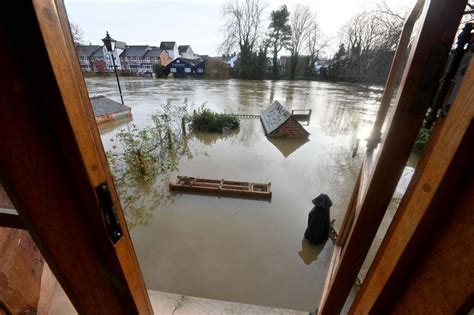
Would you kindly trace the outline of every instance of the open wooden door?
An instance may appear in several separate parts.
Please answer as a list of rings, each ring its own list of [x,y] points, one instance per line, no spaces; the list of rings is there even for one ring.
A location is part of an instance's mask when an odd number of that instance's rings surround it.
[[[153,314],[152,309],[103,149],[71,36],[64,6],[61,0],[35,0],[31,1],[12,1],[1,13],[0,39],[4,64],[0,83],[2,87],[0,123],[0,170],[1,180],[19,215],[24,226],[28,229],[50,267],[78,312],[82,314]]]
[[[339,314],[353,286],[388,206],[422,125],[427,109],[433,102],[467,1],[463,0],[446,1],[442,0],[431,0],[425,4],[421,0],[416,4],[406,23],[382,99],[382,103],[376,121],[359,176],[337,240],[319,307],[319,314]],[[421,24],[407,62],[395,101],[394,112],[387,124],[387,130],[382,136],[380,132],[386,116],[393,91],[395,78],[399,69],[400,57],[406,49],[413,25],[419,15]]]

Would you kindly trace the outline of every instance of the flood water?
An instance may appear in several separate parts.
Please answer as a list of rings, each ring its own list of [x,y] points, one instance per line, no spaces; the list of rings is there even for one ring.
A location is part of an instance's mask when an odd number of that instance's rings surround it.
[[[193,108],[205,103],[207,107],[218,112],[253,114],[259,114],[276,99],[290,109],[312,109],[311,121],[303,123],[310,134],[309,141],[287,140],[268,140],[258,119],[241,120],[240,130],[230,134],[189,133],[187,140],[193,154],[180,160],[178,171],[170,174],[171,179],[179,175],[256,182],[271,182],[273,194],[272,202],[169,193],[166,185],[167,177],[137,188],[137,194],[143,195],[138,201],[124,206],[133,242],[148,289],[208,298],[309,311],[317,307],[333,247],[331,240],[320,246],[312,246],[303,239],[308,213],[312,207],[311,200],[321,193],[327,193],[332,200],[331,216],[338,228],[348,203],[363,156],[363,140],[353,158],[353,152],[359,140],[367,136],[377,111],[382,88],[333,83],[301,81],[177,80],[133,78],[120,78],[125,102],[132,110],[134,123],[142,127],[150,122],[150,114],[168,100],[175,104],[186,102]],[[86,82],[91,95],[102,94],[119,101],[115,79],[111,78],[88,78]],[[100,127],[105,150],[110,149],[110,140],[124,124],[113,124]]]

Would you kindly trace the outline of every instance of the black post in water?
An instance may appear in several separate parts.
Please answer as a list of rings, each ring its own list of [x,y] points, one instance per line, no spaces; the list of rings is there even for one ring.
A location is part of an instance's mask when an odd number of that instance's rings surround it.
[[[117,82],[122,105],[124,105],[121,88],[118,76],[114,57],[113,53],[115,49],[116,42],[117,41],[110,37],[110,36],[107,30],[106,35],[106,37],[102,40],[107,50],[110,54],[111,57]]]
[[[111,56],[113,64],[115,74],[117,83],[118,85],[119,92],[122,104],[124,105],[124,104],[121,88],[117,72],[116,65],[114,59],[113,52],[111,52]]]

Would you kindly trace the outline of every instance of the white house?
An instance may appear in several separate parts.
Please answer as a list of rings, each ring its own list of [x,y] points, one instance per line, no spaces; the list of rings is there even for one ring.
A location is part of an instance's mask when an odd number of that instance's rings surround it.
[[[196,59],[196,56],[190,45],[182,45],[178,46],[178,51],[180,56],[187,59]]]
[[[227,56],[224,60],[224,62],[228,64],[230,68],[231,66],[232,70],[235,66],[236,61],[238,60],[238,56],[236,55],[231,55]]]
[[[105,63],[105,69],[107,72],[111,72],[114,70],[113,67],[113,62],[111,56],[112,55],[114,59],[117,70],[122,70],[121,62],[120,60],[120,56],[122,53],[126,48],[126,42],[116,41],[115,48],[111,53],[108,52],[105,46],[102,47]]]
[[[180,56],[179,53],[178,46],[177,48],[176,42],[172,41],[173,42],[161,42],[160,47],[160,49],[165,50],[167,51],[169,56],[171,59],[172,60]]]

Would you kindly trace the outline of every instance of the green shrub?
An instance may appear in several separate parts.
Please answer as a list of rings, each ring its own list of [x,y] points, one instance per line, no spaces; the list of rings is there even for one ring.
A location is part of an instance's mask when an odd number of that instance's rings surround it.
[[[422,128],[420,131],[415,143],[414,147],[414,151],[417,153],[421,153],[426,145],[431,134],[432,129]]]
[[[200,130],[208,132],[221,132],[225,129],[233,130],[239,128],[240,122],[238,118],[232,115],[216,113],[206,108],[202,107],[197,111],[194,111],[191,118],[192,126],[194,130]]]
[[[156,78],[162,78],[167,76],[168,75],[168,71],[167,67],[160,64],[156,64],[153,66],[153,70],[155,74]]]

